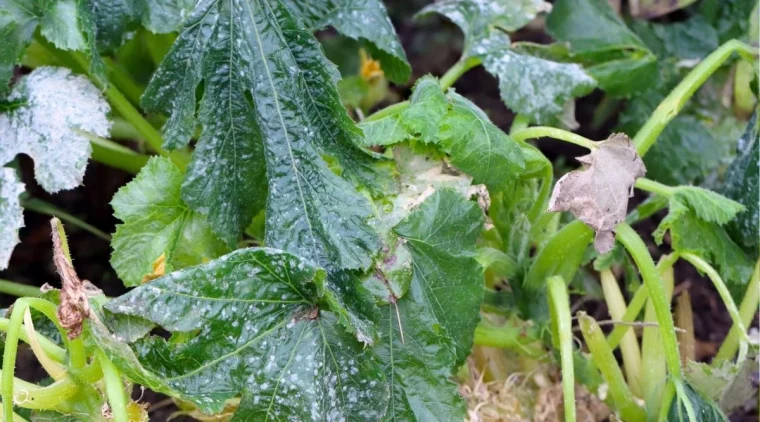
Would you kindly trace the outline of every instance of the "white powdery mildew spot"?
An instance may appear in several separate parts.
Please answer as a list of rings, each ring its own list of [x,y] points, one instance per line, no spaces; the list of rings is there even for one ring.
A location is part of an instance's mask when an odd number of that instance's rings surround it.
[[[18,230],[24,226],[22,208],[20,204],[19,195],[24,192],[25,188],[24,184],[20,182],[14,170],[10,168],[0,168],[0,270],[7,268],[10,257],[15,245],[19,243]]]
[[[0,165],[7,163],[20,153],[27,154],[35,160],[35,178],[45,190],[51,193],[81,185],[91,148],[89,141],[75,130],[85,131],[103,137],[109,136],[110,125],[106,115],[111,110],[97,88],[86,77],[74,75],[66,68],[40,67],[28,75],[15,86],[7,100],[23,104],[0,117]]]

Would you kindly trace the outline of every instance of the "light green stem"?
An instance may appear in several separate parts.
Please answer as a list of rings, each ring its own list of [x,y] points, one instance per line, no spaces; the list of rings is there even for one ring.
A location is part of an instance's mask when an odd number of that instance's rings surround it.
[[[119,64],[114,62],[111,58],[105,57],[104,60],[109,81],[121,90],[132,104],[139,105],[142,94],[144,90],[144,87],[137,83],[128,72]]]
[[[549,137],[567,142],[592,150],[598,148],[595,142],[584,137],[571,132],[556,128],[541,126],[536,126],[520,130],[515,132],[510,135],[516,141],[521,142],[530,139],[544,137]]]
[[[702,84],[735,52],[752,63],[757,59],[758,51],[743,42],[736,40],[729,40],[701,61],[670,93],[659,105],[652,114],[649,119],[641,128],[634,137],[633,142],[642,158],[656,141],[659,135],[673,118],[681,111],[685,104]]]
[[[522,114],[517,114],[514,118],[510,127],[509,134],[511,135],[521,130],[527,129],[530,123],[530,119],[526,116]]]
[[[6,294],[17,297],[37,297],[41,295],[40,287],[31,286],[6,280],[0,279],[0,293]]]
[[[369,122],[378,120],[401,112],[408,108],[410,104],[408,100],[393,104],[382,109],[372,114],[364,119],[365,122]]]
[[[84,230],[110,243],[110,236],[106,233],[87,223],[86,222],[59,209],[53,205],[37,198],[30,198],[28,199],[22,200],[23,207],[41,214],[56,217]],[[33,296],[39,296],[39,292],[38,294]]]
[[[653,193],[668,198],[674,194],[676,188],[668,186],[652,180],[644,178],[638,178],[635,183],[635,187],[641,190]]]
[[[39,333],[35,332],[36,337],[41,346],[44,351],[50,358],[59,363],[63,363],[66,355],[66,351],[55,343]],[[10,320],[5,318],[0,318],[0,331],[7,332],[10,326]],[[30,341],[25,330],[21,329],[20,332],[20,339],[29,345]]]
[[[708,263],[698,256],[690,253],[681,253],[682,258],[689,262],[700,271],[704,273],[709,277],[724,303],[732,320],[733,324],[739,331],[741,340],[749,343],[750,339],[747,333],[743,319],[728,289],[717,271]]]
[[[642,350],[642,359],[639,376],[639,380],[647,407],[651,413],[656,414],[662,404],[662,392],[667,382],[667,362],[662,359],[666,346],[660,332],[657,328],[645,327],[643,331],[641,340]],[[674,285],[673,267],[659,273],[659,275],[665,288],[666,296],[670,302]],[[651,296],[645,308],[644,323],[654,323],[658,322],[654,305]]]
[[[760,259],[756,265],[747,287],[739,309],[742,321],[746,327],[750,325],[755,314],[757,312],[760,301]],[[740,337],[742,337],[742,333],[739,327],[733,326],[717,353],[713,362],[716,364],[724,360],[728,360],[732,359],[738,349]]]
[[[129,422],[127,410],[127,402],[123,384],[121,378],[120,372],[108,358],[103,351],[98,349],[96,353],[102,369],[105,382],[106,392],[113,416],[114,422]]]
[[[463,60],[461,59],[440,78],[439,84],[444,91],[450,87],[465,73],[469,70],[481,64],[481,59],[474,57],[470,57]]]
[[[657,269],[646,246],[638,234],[628,224],[622,223],[617,226],[617,238],[625,247],[634,260],[640,272],[649,294],[649,299],[654,307],[655,313],[663,343],[666,362],[671,375],[677,382],[681,382],[682,376],[680,361],[680,357],[673,319],[670,308],[670,302],[664,286],[661,280]]]
[[[642,397],[642,390],[639,381],[639,376],[641,368],[641,354],[637,337],[633,331],[628,331],[623,337],[621,341],[621,350],[627,382],[633,394],[638,397]],[[621,320],[626,310],[626,304],[615,277],[609,269],[601,271],[600,275],[604,296],[610,315],[613,320]]]
[[[565,418],[565,422],[575,422],[576,418],[574,369],[573,358],[573,340],[572,327],[567,288],[562,277],[558,276],[552,276],[547,279],[547,288],[549,296],[549,304],[551,315],[554,346],[560,348],[563,397]]]
[[[546,354],[545,350],[538,346],[539,340],[526,335],[524,328],[507,324],[503,326],[494,326],[482,321],[475,329],[474,338],[474,344],[483,346],[513,350],[517,351],[526,356],[536,359]]]
[[[596,321],[581,311],[578,318],[581,331],[595,363],[608,385],[608,390],[616,409],[620,412],[622,420],[632,422],[646,422],[646,413],[637,403],[626,383],[621,370],[611,350],[608,346],[603,333]]]
[[[18,345],[24,314],[29,307],[29,302],[23,298],[16,301],[13,308],[6,336],[3,356],[2,373],[0,377],[0,391],[3,401],[3,419],[8,421],[13,419],[14,394],[14,375]]]
[[[644,307],[648,296],[648,289],[643,285],[639,287],[620,321],[627,323],[634,321]],[[630,326],[625,324],[616,325],[608,337],[608,344],[613,351],[618,345]],[[674,265],[678,258],[678,254],[672,253],[661,258],[657,265],[657,269],[661,273]]]
[[[120,169],[133,174],[137,174],[147,162],[150,157],[139,153],[107,139],[101,138],[90,133],[77,131],[83,136],[89,140],[93,148],[92,159],[96,161],[112,167]]]

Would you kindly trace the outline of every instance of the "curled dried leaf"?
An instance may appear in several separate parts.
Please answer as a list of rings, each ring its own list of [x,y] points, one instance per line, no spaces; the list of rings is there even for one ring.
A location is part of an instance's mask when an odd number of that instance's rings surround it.
[[[645,175],[646,169],[642,160],[632,145],[629,136],[619,133],[612,135],[589,154],[577,158],[584,166],[563,176],[556,184],[549,205],[548,211],[569,211],[596,231],[595,248],[601,253],[609,252],[614,245],[614,228],[625,219],[628,203],[636,179]]]
[[[60,297],[60,303],[58,307],[57,314],[61,326],[67,330],[68,339],[75,339],[81,334],[83,321],[89,317],[90,311],[85,285],[75,272],[68,253],[68,248],[64,241],[63,226],[57,218],[53,218],[51,222],[53,246],[54,247],[53,260],[62,282]]]

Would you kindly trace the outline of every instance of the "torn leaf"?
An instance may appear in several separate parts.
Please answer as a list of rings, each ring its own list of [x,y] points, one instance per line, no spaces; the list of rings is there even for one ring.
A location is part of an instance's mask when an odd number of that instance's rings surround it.
[[[91,151],[90,141],[78,131],[85,131],[101,137],[108,137],[110,129],[110,123],[106,116],[110,108],[98,89],[84,76],[73,75],[67,68],[41,67],[34,70],[16,85],[7,99],[12,105],[9,111],[0,115],[0,165],[7,163],[20,154],[26,154],[33,158],[35,163],[35,178],[46,191],[53,193],[66,189],[71,189],[81,184]]]
[[[7,268],[14,247],[19,243],[18,230],[24,226],[22,208],[20,204],[19,195],[23,193],[25,188],[24,184],[20,181],[13,168],[0,168],[0,270]]]
[[[614,244],[614,229],[626,216],[628,200],[632,193],[632,189],[636,179],[645,175],[646,169],[642,160],[625,134],[613,134],[608,140],[601,142],[598,149],[593,150],[590,154],[576,158],[584,165],[583,169],[570,172],[561,178],[556,185],[549,203],[548,211],[569,211],[596,231],[595,248],[601,253],[609,252]]]

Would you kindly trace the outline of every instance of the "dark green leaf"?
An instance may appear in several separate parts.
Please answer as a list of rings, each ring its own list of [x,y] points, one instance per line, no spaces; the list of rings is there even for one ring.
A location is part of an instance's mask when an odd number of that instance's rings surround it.
[[[626,27],[625,23],[619,18],[606,0],[559,0],[554,5],[551,13],[546,20],[547,32],[554,38],[569,44],[572,60],[582,63],[592,77],[599,83],[599,87],[612,95],[625,95],[648,88],[656,72],[655,58],[638,36]]]
[[[393,230],[405,240],[412,254],[414,275],[407,295],[397,302],[398,318],[393,306],[384,307],[385,315],[380,324],[382,331],[387,334],[377,348],[378,357],[384,363],[387,377],[391,382],[392,396],[388,411],[384,420],[419,421],[458,421],[465,417],[466,405],[458,393],[456,385],[448,379],[456,367],[468,355],[472,342],[472,333],[479,319],[479,309],[483,294],[482,271],[474,257],[475,241],[482,228],[482,213],[474,203],[470,202],[453,190],[443,189],[435,193]]]
[[[757,122],[759,114],[757,112],[750,120],[745,133],[741,138],[737,150],[737,156],[726,172],[722,193],[728,197],[743,204],[746,208],[728,227],[729,232],[736,241],[748,248],[756,248],[760,242],[760,229],[758,225],[760,221],[760,157],[760,135],[758,131],[760,127]]]
[[[443,120],[439,136],[440,136],[442,149],[451,156],[452,164],[473,177],[475,183],[483,183],[496,189],[502,187],[525,168],[523,153],[517,143],[492,123],[481,109],[465,98],[451,91],[449,97],[452,103],[452,109]]]
[[[209,263],[175,272],[138,288],[106,305],[108,310],[118,315],[140,316],[172,332],[190,334],[185,342],[173,343],[154,336],[136,342],[130,347],[100,330],[97,323],[91,323],[95,340],[130,378],[152,389],[193,403],[205,412],[220,411],[226,400],[245,391],[247,395],[237,416],[243,420],[259,420],[263,418],[312,419],[376,420],[384,414],[389,392],[381,368],[370,353],[339,325],[335,314],[318,304],[332,293],[325,284],[325,272],[292,255],[271,249],[241,249]]]
[[[434,143],[438,141],[437,137],[442,120],[450,108],[450,102],[439,85],[439,81],[435,78],[430,76],[424,76],[417,81],[414,87],[413,92],[409,100],[411,105],[402,113],[401,120],[405,128],[412,134],[419,138],[423,143]]]
[[[319,0],[313,1],[285,0],[285,3],[292,13],[300,18],[308,29],[312,31],[332,26],[343,35],[358,40],[366,40],[370,42],[372,56],[378,58],[385,73],[390,80],[399,83],[406,82],[411,72],[411,68],[383,4],[381,0]]]
[[[700,59],[708,55],[719,46],[718,33],[703,16],[695,16],[685,21],[667,24],[651,23],[640,21],[634,21],[633,28],[636,32],[656,55],[661,58],[675,57],[680,59],[689,60]]]
[[[193,209],[207,215],[209,224],[230,246],[266,203],[266,244],[296,253],[323,265],[341,269],[367,269],[378,246],[377,239],[365,222],[370,213],[368,201],[347,182],[331,172],[319,154],[324,153],[336,158],[344,175],[370,188],[385,188],[376,180],[384,177],[374,166],[378,162],[352,143],[361,134],[341,106],[335,86],[337,71],[324,57],[316,40],[278,0],[206,0],[198,3],[188,19],[177,40],[152,79],[143,99],[145,109],[167,112],[170,116],[165,127],[167,147],[183,146],[189,141],[195,127],[196,89],[202,81],[204,89],[197,118],[203,129],[182,187],[182,198]]]
[[[670,201],[678,201],[687,206],[702,220],[720,225],[724,225],[734,218],[739,213],[745,210],[744,206],[721,195],[706,189],[692,186],[677,186]]]
[[[475,257],[475,241],[481,232],[483,223],[482,210],[473,202],[467,201],[461,194],[449,189],[442,189],[433,194],[416,210],[394,228],[394,232],[404,240],[411,253],[414,271],[413,286],[424,287],[425,304],[438,322],[429,329],[439,330],[453,340],[458,362],[463,361],[471,347],[474,328],[479,318],[478,308],[483,296],[483,282],[482,271]]]
[[[690,385],[683,385],[687,396],[682,399],[688,400],[694,410],[697,422],[725,422],[729,421],[716,405],[699,394]],[[686,412],[686,408],[682,402],[681,397],[677,397],[672,400],[667,417],[667,421],[680,422],[686,422],[690,420]]]
[[[121,188],[115,195],[111,204],[114,209],[114,216],[125,223],[118,225],[112,240],[113,251],[111,262],[117,273],[127,286],[136,286],[144,282],[144,277],[154,272],[154,263],[163,256],[167,273],[177,269],[202,263],[216,258],[229,251],[225,245],[217,239],[206,223],[204,216],[188,209],[180,197],[182,173],[168,158],[152,158],[132,182]]]
[[[699,13],[706,18],[717,31],[719,36],[719,42],[723,43],[732,39],[742,39],[752,41],[758,40],[758,33],[753,34],[749,33],[753,11],[757,14],[757,2],[754,0],[705,0],[700,2],[699,7]]]
[[[154,0],[98,0],[93,2],[95,19],[97,30],[97,43],[99,48],[106,51],[113,50],[119,47],[130,37],[129,33],[137,28],[141,24],[153,33],[167,33],[177,30],[182,23],[183,17],[191,11],[195,2],[191,0],[174,0],[170,1]]]
[[[708,222],[700,218],[690,205],[677,199],[671,199],[669,213],[662,221],[653,235],[658,244],[662,242],[665,232],[669,230],[671,237],[671,246],[675,251],[694,253],[713,265],[718,271],[725,282],[731,286],[742,286],[747,283],[752,272],[753,265],[742,248],[737,245],[730,237],[724,228],[717,224]]]

